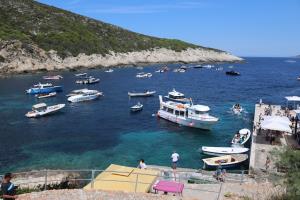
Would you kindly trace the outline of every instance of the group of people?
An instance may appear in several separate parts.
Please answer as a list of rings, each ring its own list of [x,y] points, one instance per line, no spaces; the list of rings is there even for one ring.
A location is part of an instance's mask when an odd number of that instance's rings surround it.
[[[242,135],[238,132],[237,132],[234,137],[232,143],[235,144],[240,144],[246,139],[247,135]]]
[[[179,155],[175,150],[171,156],[172,166],[171,166],[173,170],[176,170],[178,161],[179,161],[180,156]],[[140,161],[138,165],[138,168],[141,169],[147,169],[147,166],[144,160],[145,159],[140,159]]]

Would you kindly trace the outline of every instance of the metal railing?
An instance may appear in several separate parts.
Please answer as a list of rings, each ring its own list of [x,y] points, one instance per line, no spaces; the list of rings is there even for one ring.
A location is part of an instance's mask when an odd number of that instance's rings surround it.
[[[15,179],[12,181],[21,188],[37,188],[40,190],[46,190],[53,189],[50,184],[59,184],[66,180],[69,183],[79,183],[77,188],[81,188],[85,185],[90,184],[91,189],[95,189],[95,184],[99,181],[125,183],[132,184],[134,188],[133,192],[138,192],[138,188],[140,184],[150,184],[150,192],[153,192],[152,187],[156,180],[170,180],[182,183],[185,185],[184,190],[192,190],[202,192],[208,192],[216,194],[216,199],[220,199],[220,195],[222,191],[223,182],[215,179],[217,178],[213,177],[213,172],[201,171],[190,171],[178,170],[174,171],[170,170],[158,170],[159,173],[156,175],[147,173],[147,169],[144,173],[131,172],[130,175],[136,176],[134,181],[126,180],[121,180],[105,179],[97,177],[97,175],[103,172],[108,173],[112,173],[125,174],[129,171],[118,171],[100,170],[94,169],[72,170],[50,170],[46,169],[44,170],[13,173]],[[234,171],[227,171],[227,174],[231,174],[226,176],[226,182],[237,183],[243,184],[245,181],[245,170],[236,170]],[[203,189],[195,187],[190,187],[190,184],[215,184],[215,190]],[[144,182],[140,179],[141,176],[153,176],[153,182]],[[189,180],[193,180],[197,182],[189,183]],[[0,175],[0,181],[2,176],[4,175]],[[216,189],[217,185],[220,188]],[[63,187],[58,189],[64,189]]]

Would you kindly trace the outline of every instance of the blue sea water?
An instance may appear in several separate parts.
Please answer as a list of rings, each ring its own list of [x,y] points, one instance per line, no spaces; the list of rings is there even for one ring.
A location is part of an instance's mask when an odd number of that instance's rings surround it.
[[[254,111],[254,105],[260,98],[269,103],[284,104],[286,95],[300,95],[300,82],[296,79],[300,73],[300,59],[293,59],[297,62],[286,62],[287,58],[245,58],[245,62],[237,64],[220,64],[215,66],[224,67],[223,72],[215,69],[191,69],[184,73],[153,73],[153,77],[149,79],[139,79],[135,78],[136,73],[142,71],[134,68],[116,68],[113,73],[106,73],[101,69],[86,71],[91,75],[101,78],[101,83],[86,87],[103,91],[105,96],[95,101],[72,104],[67,102],[66,94],[72,90],[85,87],[75,84],[74,72],[57,72],[63,75],[64,79],[51,82],[63,86],[64,91],[53,98],[38,100],[34,96],[26,95],[24,91],[32,85],[41,81],[41,77],[47,74],[22,75],[0,78],[0,172],[47,168],[74,169],[92,168],[103,169],[112,163],[132,166],[136,166],[140,158],[144,158],[147,164],[164,165],[170,165],[170,155],[174,149],[182,156],[179,165],[183,167],[198,168],[202,166],[201,158],[203,157],[198,150],[201,146],[229,146],[234,133],[241,128],[247,128],[251,129]],[[220,122],[210,131],[182,127],[154,116],[159,107],[158,97],[142,98],[128,98],[127,91],[133,91],[156,90],[158,94],[165,94],[174,88],[184,93],[196,103],[208,105],[211,109],[211,114],[220,118]],[[28,119],[24,115],[32,105],[43,101],[49,104],[66,103],[65,109],[61,112],[54,115],[37,119]],[[236,116],[230,112],[231,106],[236,102],[240,103],[246,111],[242,116]],[[144,110],[136,114],[131,114],[128,108],[139,101],[144,105]],[[231,65],[243,75],[237,77],[226,76],[225,72]],[[153,72],[162,66],[159,65],[145,66],[143,72]],[[179,64],[171,64],[171,69],[180,66]]]

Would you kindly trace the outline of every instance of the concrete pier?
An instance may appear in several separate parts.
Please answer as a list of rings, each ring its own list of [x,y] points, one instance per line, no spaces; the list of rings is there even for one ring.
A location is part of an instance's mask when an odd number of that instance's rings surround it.
[[[268,155],[271,160],[270,166],[268,172],[276,172],[275,163],[275,162],[270,154],[273,150],[277,149],[282,147],[282,145],[286,145],[285,139],[284,137],[276,138],[277,139],[276,143],[279,145],[271,145],[269,141],[266,141],[266,137],[263,130],[259,131],[258,126],[260,122],[260,116],[264,116],[266,110],[269,110],[269,115],[273,116],[277,115],[278,116],[285,116],[285,111],[281,109],[281,106],[279,105],[255,104],[255,110],[253,128],[253,134],[252,139],[250,159],[249,172],[251,174],[261,174],[266,172],[266,165],[265,167],[267,157]]]

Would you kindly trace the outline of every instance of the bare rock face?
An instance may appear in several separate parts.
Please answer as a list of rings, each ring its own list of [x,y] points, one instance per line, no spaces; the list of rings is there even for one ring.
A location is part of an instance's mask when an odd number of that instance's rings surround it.
[[[137,51],[124,53],[119,53],[111,52],[105,55],[97,54],[85,55],[87,54],[82,53],[75,57],[71,56],[62,59],[55,50],[46,51],[33,44],[24,44],[16,39],[12,41],[0,41],[0,73],[4,74],[41,71],[47,71],[69,69],[73,69],[81,67],[89,68],[102,67],[109,67],[125,65],[136,65],[142,63],[171,63],[182,62],[186,63],[207,62],[235,62],[243,60],[226,52],[219,52],[211,50],[199,48],[189,48],[180,52],[164,48],[158,48],[150,50]]]

